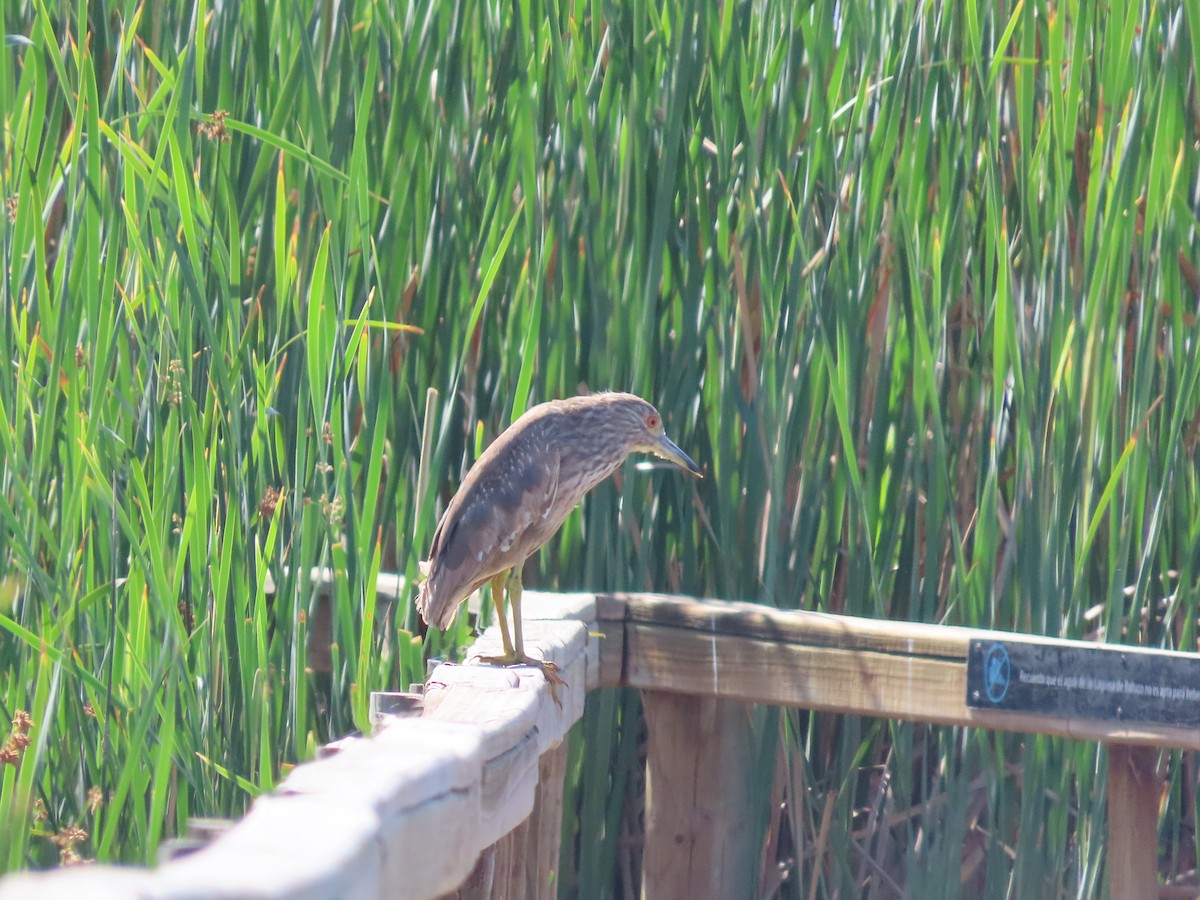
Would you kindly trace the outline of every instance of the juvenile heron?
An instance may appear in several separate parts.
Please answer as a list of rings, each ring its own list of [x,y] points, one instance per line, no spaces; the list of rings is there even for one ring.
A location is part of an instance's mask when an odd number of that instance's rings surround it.
[[[552,687],[562,683],[554,664],[531,658],[524,653],[521,612],[521,570],[526,559],[551,538],[584,495],[615,471],[631,452],[650,452],[700,477],[699,467],[665,434],[660,414],[649,402],[628,393],[602,393],[539,404],[526,412],[494,441],[471,468],[442,517],[435,532],[429,559],[420,566],[425,576],[417,597],[417,609],[426,623],[444,629],[450,627],[460,602],[489,581],[504,651],[501,656],[483,658],[484,662],[502,665],[532,665],[542,669]],[[501,601],[506,575],[513,612],[513,629],[511,639]]]

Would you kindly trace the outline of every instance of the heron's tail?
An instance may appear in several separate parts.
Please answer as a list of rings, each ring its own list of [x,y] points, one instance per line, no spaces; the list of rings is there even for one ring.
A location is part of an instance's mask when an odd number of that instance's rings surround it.
[[[458,604],[446,604],[443,597],[433,589],[433,581],[430,577],[430,561],[421,561],[418,566],[423,577],[419,584],[416,605],[417,611],[425,623],[445,631],[453,624]]]

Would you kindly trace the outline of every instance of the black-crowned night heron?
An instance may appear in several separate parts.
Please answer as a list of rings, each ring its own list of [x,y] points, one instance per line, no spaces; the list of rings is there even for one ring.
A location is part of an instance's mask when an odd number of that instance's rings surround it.
[[[425,577],[417,597],[417,609],[426,623],[446,630],[452,623],[460,602],[489,581],[504,650],[501,656],[483,658],[484,662],[502,665],[532,665],[542,669],[552,687],[562,682],[554,665],[528,657],[524,652],[521,613],[521,570],[526,559],[551,538],[585,494],[615,471],[631,452],[650,452],[700,476],[699,467],[665,434],[660,414],[649,402],[628,393],[601,393],[540,404],[527,411],[491,444],[468,473],[436,527],[429,559],[420,566]],[[513,612],[513,630],[511,639],[501,601],[506,575]]]

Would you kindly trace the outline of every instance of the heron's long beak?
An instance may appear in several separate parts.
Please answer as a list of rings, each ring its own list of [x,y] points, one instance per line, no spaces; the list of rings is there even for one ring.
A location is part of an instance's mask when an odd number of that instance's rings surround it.
[[[653,452],[659,457],[669,461],[698,477],[703,477],[701,471],[695,462],[677,445],[664,434],[658,437],[658,443]]]

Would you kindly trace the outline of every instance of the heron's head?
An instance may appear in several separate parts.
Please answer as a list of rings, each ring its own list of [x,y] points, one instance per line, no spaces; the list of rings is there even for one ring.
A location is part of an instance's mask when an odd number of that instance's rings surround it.
[[[701,478],[700,468],[687,454],[666,435],[661,416],[653,405],[633,394],[606,394],[599,396],[606,407],[605,416],[610,422],[614,438],[623,442],[628,452],[644,452],[651,453]]]

